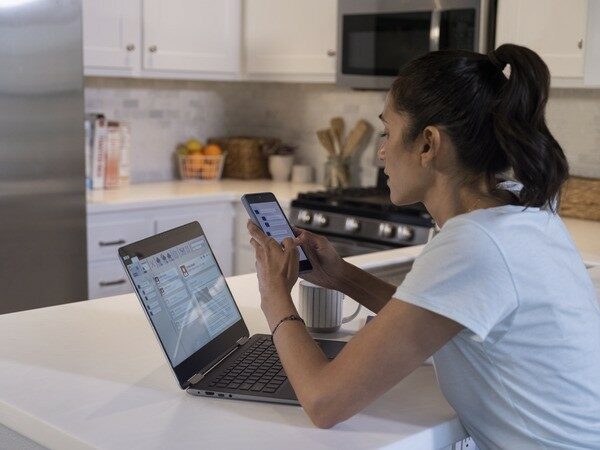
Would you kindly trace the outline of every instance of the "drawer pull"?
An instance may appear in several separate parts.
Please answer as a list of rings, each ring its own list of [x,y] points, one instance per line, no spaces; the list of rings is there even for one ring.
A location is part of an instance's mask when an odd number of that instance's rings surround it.
[[[103,281],[99,282],[99,286],[101,287],[105,287],[119,285],[126,283],[126,280],[124,279],[117,279],[119,280],[109,281]]]
[[[120,239],[116,241],[110,241],[106,242],[102,241],[99,242],[99,246],[102,247],[112,246],[121,245],[126,243],[126,241],[122,239]]]

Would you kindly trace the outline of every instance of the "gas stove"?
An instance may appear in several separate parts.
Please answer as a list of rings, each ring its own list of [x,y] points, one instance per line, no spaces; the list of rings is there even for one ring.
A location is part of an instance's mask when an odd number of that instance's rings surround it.
[[[427,243],[434,229],[434,221],[421,203],[403,206],[397,206],[391,203],[387,186],[376,187],[336,189],[302,193],[291,203],[290,219],[294,225],[304,228],[316,233],[326,235],[334,244],[342,256],[347,256],[381,250]]]

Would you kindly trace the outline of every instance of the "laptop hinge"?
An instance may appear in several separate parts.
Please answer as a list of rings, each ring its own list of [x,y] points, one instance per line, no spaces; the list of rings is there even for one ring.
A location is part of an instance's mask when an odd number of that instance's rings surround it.
[[[232,353],[238,348],[248,342],[249,338],[250,337],[244,336],[236,341],[236,346],[223,354],[210,364],[206,367],[209,369],[204,372],[199,372],[194,375],[188,379],[186,386],[192,385],[197,383],[203,379],[206,375],[209,372],[228,356]]]
[[[198,372],[198,373],[194,375],[190,378],[188,380],[188,385],[192,385],[197,383],[203,379],[205,375],[201,372]]]

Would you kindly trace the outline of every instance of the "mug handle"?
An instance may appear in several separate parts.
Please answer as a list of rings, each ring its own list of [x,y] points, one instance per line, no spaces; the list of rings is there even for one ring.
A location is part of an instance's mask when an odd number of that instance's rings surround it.
[[[342,324],[344,324],[356,318],[359,313],[361,309],[362,304],[358,304],[358,306],[355,312],[349,316],[346,317],[342,319]]]

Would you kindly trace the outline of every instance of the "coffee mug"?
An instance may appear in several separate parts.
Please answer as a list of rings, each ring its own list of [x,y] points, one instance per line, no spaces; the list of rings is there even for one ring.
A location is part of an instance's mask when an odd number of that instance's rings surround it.
[[[305,323],[309,331],[317,333],[329,333],[337,331],[341,325],[350,321],[356,318],[361,308],[360,303],[355,312],[347,317],[342,317],[342,310],[344,294],[338,291],[325,288],[311,283],[304,280],[300,280],[299,289],[299,312]]]

